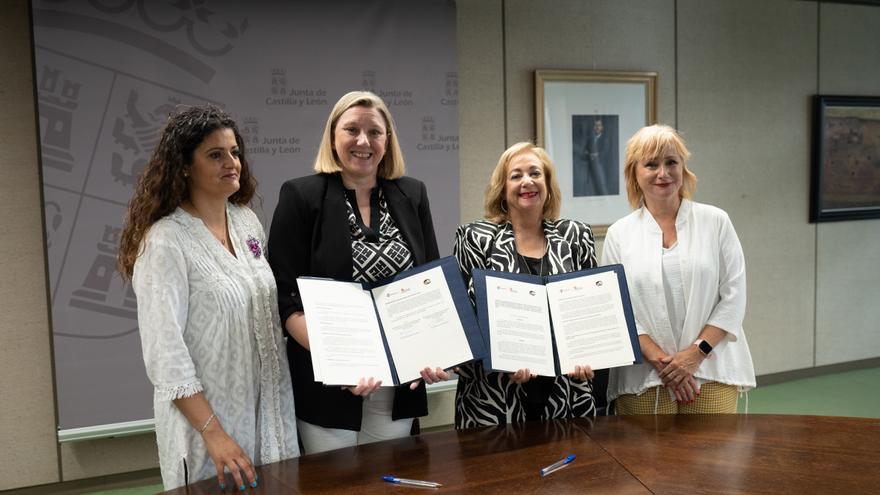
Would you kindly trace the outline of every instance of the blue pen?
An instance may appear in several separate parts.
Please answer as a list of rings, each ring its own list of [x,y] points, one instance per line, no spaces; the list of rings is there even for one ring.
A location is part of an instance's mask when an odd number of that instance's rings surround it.
[[[390,475],[386,475],[381,478],[386,482],[403,485],[423,487],[430,488],[437,488],[442,486],[442,484],[434,482],[418,480],[400,478]]]
[[[570,463],[576,458],[576,454],[572,454],[540,470],[541,476],[546,476],[564,467]]]

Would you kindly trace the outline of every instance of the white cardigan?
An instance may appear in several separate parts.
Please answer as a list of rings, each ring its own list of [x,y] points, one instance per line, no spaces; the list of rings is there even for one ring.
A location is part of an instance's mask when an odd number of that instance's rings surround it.
[[[647,334],[669,355],[693,344],[706,324],[726,330],[726,337],[716,345],[709,358],[705,359],[695,373],[695,378],[739,386],[741,391],[755,387],[754,368],[742,325],[746,304],[746,279],[744,259],[740,243],[728,215],[721,209],[683,199],[676,220],[676,225],[686,309],[681,339],[675,342],[668,315],[662,276],[662,231],[646,208],[642,207],[616,222],[608,229],[603,248],[602,265],[620,263],[624,265],[639,335]],[[608,401],[622,394],[640,394],[652,387],[662,384],[657,372],[648,362],[611,370],[608,388]]]

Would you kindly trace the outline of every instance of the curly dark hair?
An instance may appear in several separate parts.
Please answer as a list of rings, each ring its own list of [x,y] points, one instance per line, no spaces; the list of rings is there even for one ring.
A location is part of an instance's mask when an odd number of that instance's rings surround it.
[[[189,198],[189,188],[185,174],[193,164],[195,150],[210,134],[219,129],[232,129],[240,152],[239,158],[241,166],[239,190],[230,196],[228,201],[237,205],[249,204],[255,193],[256,181],[252,174],[246,158],[244,143],[236,124],[228,114],[216,107],[208,105],[190,107],[169,117],[159,142],[146,166],[140,175],[134,194],[129,204],[118,251],[117,268],[124,279],[131,279],[134,264],[141,251],[141,244],[149,228],[158,220],[174,211],[180,204]]]

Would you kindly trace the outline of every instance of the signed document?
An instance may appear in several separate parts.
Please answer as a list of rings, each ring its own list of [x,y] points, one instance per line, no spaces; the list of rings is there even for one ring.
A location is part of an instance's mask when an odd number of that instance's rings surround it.
[[[303,277],[298,278],[309,336],[315,379],[329,385],[353,385],[362,377],[374,377],[383,381],[383,386],[397,385],[420,378],[420,371],[426,367],[448,368],[484,356],[486,348],[455,259],[447,257],[407,271],[375,284],[367,285],[358,283]]]
[[[474,287],[476,295],[478,319],[489,349],[487,366],[492,370],[512,372],[526,367],[538,375],[555,376],[573,372],[576,365],[589,365],[595,370],[628,365],[642,361],[623,265],[612,265],[603,267],[547,277],[482,270],[474,270]]]

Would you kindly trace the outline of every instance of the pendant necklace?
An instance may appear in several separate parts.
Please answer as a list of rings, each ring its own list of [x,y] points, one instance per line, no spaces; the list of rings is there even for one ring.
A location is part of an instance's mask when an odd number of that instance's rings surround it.
[[[195,217],[202,221],[202,222],[205,227],[212,235],[216,240],[220,242],[222,246],[228,250],[229,249],[227,240],[228,238],[228,228],[224,225],[223,232],[224,235],[218,235],[217,231],[208,225],[208,224],[195,205],[190,202],[189,205],[195,212]]]
[[[531,267],[524,255],[522,255],[516,248],[516,253],[520,258],[524,265],[528,274],[533,275],[543,276],[543,268],[544,260],[547,255],[546,238],[545,240],[544,253],[540,259],[539,269],[537,274],[533,272]]]

